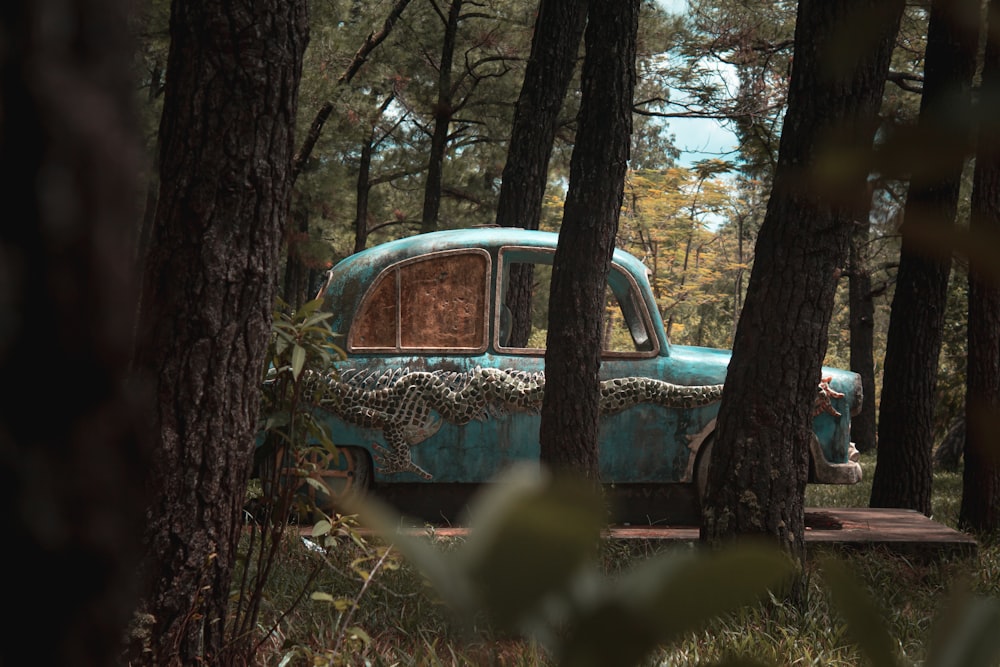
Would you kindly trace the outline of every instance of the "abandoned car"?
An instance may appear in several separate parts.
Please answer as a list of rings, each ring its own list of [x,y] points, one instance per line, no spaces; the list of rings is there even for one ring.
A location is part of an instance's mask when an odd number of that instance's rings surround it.
[[[318,413],[339,453],[322,474],[337,495],[366,488],[413,516],[432,518],[456,515],[478,485],[493,479],[512,462],[538,459],[549,277],[558,238],[556,233],[510,228],[475,228],[424,234],[389,242],[349,256],[333,267],[321,291],[323,310],[332,313],[331,330],[347,358],[336,363],[336,372],[323,376],[314,395]],[[622,521],[682,522],[697,516],[699,483],[703,480],[730,351],[677,345],[668,341],[643,262],[621,249],[615,250],[607,282],[601,377],[600,475],[612,495],[615,516]],[[850,419],[861,407],[860,377],[848,371],[824,368],[822,373],[829,404],[814,417],[810,482],[850,485],[862,475],[850,437]],[[531,265],[530,326],[513,327],[508,294],[511,273]]]

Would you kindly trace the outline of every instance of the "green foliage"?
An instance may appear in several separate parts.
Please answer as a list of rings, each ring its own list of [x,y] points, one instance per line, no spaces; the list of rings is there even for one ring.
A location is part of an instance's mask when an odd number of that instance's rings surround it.
[[[332,314],[320,311],[321,300],[313,300],[292,313],[280,305],[274,314],[262,395],[261,424],[255,455],[255,474],[248,490],[246,510],[248,521],[248,537],[237,555],[239,566],[233,582],[233,610],[228,627],[228,634],[238,646],[254,647],[249,637],[256,637],[260,629],[259,620],[265,600],[265,591],[287,538],[286,533],[294,517],[316,514],[316,507],[304,507],[305,497],[297,491],[303,483],[319,483],[309,476],[316,469],[304,466],[305,455],[313,448],[335,454],[336,450],[328,435],[313,418],[311,407],[302,401],[303,379],[305,370],[327,371],[333,361],[344,353],[330,343],[331,332],[327,323]],[[341,530],[349,533],[351,525],[338,517],[336,521]],[[273,631],[268,629],[261,642]]]
[[[794,28],[795,2],[696,0],[683,15],[666,15],[656,3],[644,3],[640,23],[631,172],[618,243],[648,261],[662,312],[676,342],[729,347],[753,257],[753,242],[765,209],[784,106]],[[296,136],[303,137],[325,103],[333,105],[315,149],[296,183],[289,251],[317,270],[353,252],[363,148],[370,143],[372,151],[366,218],[369,245],[414,233],[421,208],[430,134],[437,107],[442,19],[448,6],[413,2],[348,83],[339,81],[367,37],[381,30],[392,3],[315,3],[310,10],[310,36],[300,89]],[[466,1],[458,31],[457,58],[452,74],[453,112],[444,176],[441,227],[462,227],[492,223],[514,107],[520,88],[538,2],[528,0],[498,0],[473,7]],[[916,119],[928,16],[926,4],[907,5],[892,63],[893,79],[886,85],[879,141],[887,141]],[[874,287],[883,291],[876,304],[875,340],[877,384],[899,244],[896,227],[906,182],[877,174],[870,257]],[[134,14],[139,109],[148,137],[149,154],[153,156],[167,49],[168,2],[156,0]],[[669,115],[724,117],[740,136],[741,150],[732,160],[739,179],[722,176],[715,168],[679,170]],[[935,427],[941,435],[962,402],[963,306],[956,291],[950,305],[939,387],[941,396]],[[579,96],[571,93],[565,102],[550,169],[543,228],[558,229]],[[831,324],[829,364],[848,366],[847,301],[842,298]],[[997,244],[931,241],[933,246],[973,250]]]
[[[927,657],[923,664],[929,667],[992,667],[1000,658],[1000,599],[969,595],[963,591],[953,596],[935,624],[926,649]],[[843,562],[827,559],[823,565],[823,576],[836,608],[846,621],[848,632],[860,648],[862,653],[874,667],[900,667],[905,664],[899,655],[896,642],[892,637],[885,622],[885,615],[862,584],[847,568]]]
[[[331,331],[326,323],[332,315],[319,310],[323,300],[316,299],[306,303],[295,312],[289,313],[281,306],[275,311],[264,379],[263,403],[261,408],[262,430],[267,442],[258,450],[258,456],[274,457],[276,446],[300,445],[310,441],[318,442],[332,452],[334,448],[329,436],[314,419],[310,406],[301,403],[302,373],[307,368],[322,372],[328,370],[335,359],[342,358],[345,353],[331,342]]]

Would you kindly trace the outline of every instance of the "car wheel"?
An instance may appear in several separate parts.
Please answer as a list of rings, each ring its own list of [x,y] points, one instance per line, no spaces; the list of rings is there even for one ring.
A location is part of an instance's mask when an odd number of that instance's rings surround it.
[[[703,442],[698,451],[697,456],[694,475],[697,491],[699,506],[703,503],[706,493],[708,478],[708,471],[711,458],[714,439],[713,435],[709,435]]]
[[[316,508],[328,514],[332,514],[342,509],[346,499],[355,498],[367,491],[371,485],[372,464],[367,451],[358,447],[343,446],[337,448],[337,454],[334,460],[328,462],[323,466],[324,461],[312,461],[319,466],[313,477],[319,484],[305,484],[310,499]]]

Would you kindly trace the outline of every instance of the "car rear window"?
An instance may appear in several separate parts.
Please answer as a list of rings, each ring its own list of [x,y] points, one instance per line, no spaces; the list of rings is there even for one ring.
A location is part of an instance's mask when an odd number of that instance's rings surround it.
[[[472,351],[485,349],[487,324],[488,280],[490,273],[490,258],[486,252],[479,250],[457,252],[442,252],[395,265],[385,270],[373,284],[364,298],[351,330],[348,345],[352,350],[449,350]]]

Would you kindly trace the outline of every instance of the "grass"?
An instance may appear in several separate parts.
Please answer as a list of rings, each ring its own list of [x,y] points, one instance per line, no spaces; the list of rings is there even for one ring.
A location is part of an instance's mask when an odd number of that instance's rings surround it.
[[[350,530],[341,530],[324,553],[307,548],[297,534],[289,536],[279,570],[271,578],[261,627],[276,626],[277,631],[258,651],[259,665],[306,665],[486,665],[523,666],[552,664],[540,647],[495,630],[483,616],[456,618],[415,570],[394,553]],[[865,663],[846,624],[832,607],[817,556],[806,565],[806,598],[796,605],[774,599],[725,617],[671,645],[660,648],[649,660],[648,665],[696,665],[736,659],[771,665],[857,665]],[[1000,599],[1000,540],[982,537],[977,558],[958,558],[920,562],[879,549],[828,554],[844,561],[875,601],[895,645],[900,665],[921,664],[927,655],[929,641],[945,601],[962,590]],[[852,487],[809,486],[806,506],[866,507],[875,459],[870,455],[861,457],[865,480]],[[644,558],[682,547],[631,541],[609,541],[602,545],[600,565],[610,577]],[[936,473],[932,503],[935,520],[955,528],[961,495],[961,471]],[[457,546],[459,540],[434,540],[442,550]],[[304,587],[307,598],[294,604]]]

